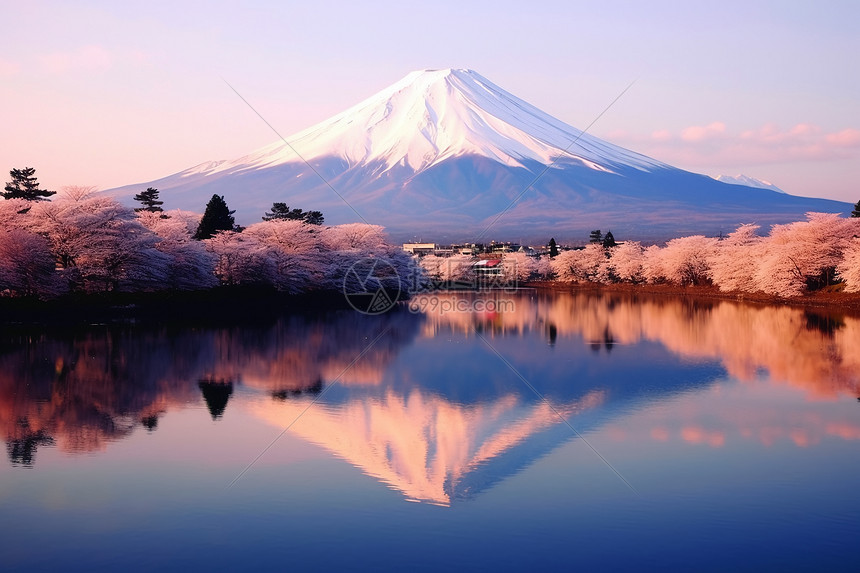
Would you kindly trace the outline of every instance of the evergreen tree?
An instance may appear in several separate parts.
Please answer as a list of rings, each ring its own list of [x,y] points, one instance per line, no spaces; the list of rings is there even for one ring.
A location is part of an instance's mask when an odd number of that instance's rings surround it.
[[[599,229],[591,231],[589,238],[589,243],[603,243],[603,237],[602,233]]]
[[[12,181],[7,183],[5,187],[5,192],[0,193],[5,199],[13,199],[18,198],[30,201],[45,201],[57,192],[39,189],[39,184],[34,174],[36,169],[30,167],[26,167],[22,169],[11,169],[10,174]]]
[[[851,213],[851,218],[856,218],[860,217],[860,201],[858,201],[853,210]]]
[[[616,246],[616,242],[612,233],[609,230],[604,237],[602,244],[604,248],[610,248]]]
[[[301,220],[304,216],[304,212],[300,209],[291,209],[286,203],[280,202],[274,202],[271,211],[266,213],[262,218],[264,221],[279,220]]]
[[[157,189],[150,187],[143,191],[135,195],[133,199],[141,203],[144,207],[133,209],[137,212],[143,211],[154,212],[163,212],[161,205],[164,203],[158,199],[159,193]]]
[[[209,239],[219,231],[234,230],[235,222],[233,215],[235,211],[230,211],[223,197],[216,194],[214,194],[207,205],[204,213],[194,237],[197,240]]]
[[[549,254],[550,258],[553,258],[559,255],[558,247],[554,238],[551,238],[548,247],[549,245]]]
[[[314,225],[322,225],[324,222],[324,218],[323,214],[319,211],[307,211],[304,216],[304,221],[309,224]]]
[[[309,224],[318,225],[322,225],[324,221],[323,213],[316,211],[310,211],[306,212],[298,208],[291,209],[286,203],[280,202],[275,202],[270,212],[268,212],[261,218],[265,221],[278,220],[301,220]]]

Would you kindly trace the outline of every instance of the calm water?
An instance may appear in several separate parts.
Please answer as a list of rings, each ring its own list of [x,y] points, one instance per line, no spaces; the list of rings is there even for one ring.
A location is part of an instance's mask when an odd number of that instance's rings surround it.
[[[94,326],[76,330],[4,328],[0,337],[0,426],[8,454],[0,466],[0,556],[3,570],[120,570],[351,569],[611,569],[678,568],[701,570],[854,569],[860,525],[860,319],[814,314],[797,309],[612,296],[527,293],[497,295],[509,301],[497,313],[464,311],[445,312],[435,303],[419,314],[404,309],[375,318],[345,311],[321,316],[289,316],[241,326]]]

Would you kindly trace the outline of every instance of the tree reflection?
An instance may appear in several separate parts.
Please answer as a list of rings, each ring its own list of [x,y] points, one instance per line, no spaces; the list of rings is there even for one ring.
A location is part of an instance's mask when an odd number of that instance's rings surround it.
[[[471,443],[469,457],[462,450],[447,461],[448,475],[434,474],[428,499],[449,500],[478,485],[469,464],[485,465],[527,444],[531,454],[539,434],[560,421],[544,413],[532,431],[516,425],[538,412],[538,403],[506,366],[475,341],[477,330],[555,405],[578,412],[599,405],[604,409],[640,399],[638,392],[674,393],[692,384],[705,386],[723,369],[738,380],[758,384],[766,371],[770,383],[800,388],[810,399],[860,396],[860,319],[793,308],[609,294],[534,293],[511,296],[514,306],[497,314],[458,312],[418,315],[403,311],[370,318],[353,312],[282,317],[263,324],[177,328],[93,327],[63,330],[7,329],[0,338],[0,427],[13,465],[32,466],[38,447],[52,445],[65,452],[95,452],[141,428],[155,432],[162,416],[191,404],[205,404],[213,421],[222,420],[228,404],[235,409],[241,388],[272,397],[266,418],[279,417],[295,406],[303,408],[336,379],[344,391],[325,395],[370,422],[388,424],[385,435],[378,426],[354,430],[390,454],[415,471],[429,458],[413,458],[396,435],[418,438],[423,431],[449,440],[452,449]],[[374,449],[371,473],[400,484],[405,479],[396,468],[381,469]],[[415,342],[456,341],[456,345],[425,347],[401,362],[394,359]],[[318,421],[334,433],[345,422],[330,411]],[[665,356],[676,356],[684,365],[663,373]],[[365,446],[324,443],[326,448],[354,452]],[[638,355],[624,347],[639,344],[653,353]],[[459,430],[443,429],[430,420],[446,419]],[[426,444],[425,452],[439,452],[439,441]],[[482,295],[461,292],[437,296],[473,297]],[[460,485],[444,494],[443,481]],[[311,411],[301,428],[313,428]]]
[[[51,333],[32,329],[6,330],[0,338],[0,430],[6,442],[9,459],[18,464],[32,464],[36,446],[52,444],[65,452],[90,452],[105,449],[108,443],[129,436],[138,427],[154,432],[163,413],[203,401],[213,420],[221,419],[237,384],[276,395],[294,392],[320,393],[326,380],[336,379],[365,349],[368,338],[382,337],[350,370],[350,383],[376,385],[401,346],[414,338],[422,317],[404,311],[378,317],[366,317],[350,311],[316,316],[292,315],[261,324],[198,328],[133,328],[126,326],[53,329]]]
[[[233,383],[229,381],[200,380],[198,384],[213,421],[217,420],[223,415],[229,399],[233,392]]]

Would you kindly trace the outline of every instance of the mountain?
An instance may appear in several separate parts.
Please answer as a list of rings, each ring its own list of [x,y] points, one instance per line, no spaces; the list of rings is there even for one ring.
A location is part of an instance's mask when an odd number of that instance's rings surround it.
[[[743,174],[739,174],[735,176],[725,175],[720,175],[713,178],[724,183],[763,189],[769,189],[780,193],[784,193],[786,192],[770,182],[752,177]]]
[[[715,234],[732,230],[739,223],[756,222],[764,225],[800,219],[806,211],[849,212],[848,203],[797,197],[766,189],[722,183],[707,176],[691,173],[603,141],[566,124],[500,88],[472,70],[445,69],[417,71],[348,110],[292,136],[234,160],[207,162],[164,178],[107,191],[130,203],[132,195],[149,186],[159,188],[166,207],[201,211],[212,194],[223,194],[241,224],[254,223],[277,200],[294,207],[323,211],[327,224],[364,220],[385,226],[395,240],[417,238],[441,241],[505,239],[544,240],[550,235],[560,239],[584,239],[593,228],[611,229],[617,237],[651,239],[694,233]]]

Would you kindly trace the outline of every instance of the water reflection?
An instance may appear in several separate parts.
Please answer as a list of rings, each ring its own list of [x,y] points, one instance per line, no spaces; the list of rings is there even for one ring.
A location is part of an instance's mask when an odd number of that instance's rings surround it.
[[[377,384],[400,346],[415,337],[421,318],[402,311],[377,318],[364,317],[352,312],[313,317],[303,316],[286,317],[268,324],[253,324],[223,328],[166,328],[96,327],[38,333],[28,329],[7,329],[0,343],[0,429],[6,441],[9,458],[15,463],[31,465],[38,445],[55,444],[61,451],[74,453],[103,450],[111,442],[127,436],[139,425],[153,432],[158,426],[158,419],[168,411],[204,401],[214,421],[220,418],[232,399],[236,385],[275,394],[312,389],[342,373],[366,347],[368,337],[380,339],[350,371],[350,384]]]
[[[456,332],[469,337],[473,330],[499,336],[545,335],[549,345],[555,345],[559,338],[583,339],[594,351],[609,351],[616,345],[634,345],[646,341],[658,342],[678,356],[689,359],[719,361],[731,377],[744,381],[754,381],[764,370],[773,381],[804,389],[811,398],[833,399],[845,395],[860,396],[860,354],[855,350],[860,342],[860,319],[831,312],[820,312],[785,306],[768,306],[719,301],[660,298],[615,294],[573,294],[535,293],[527,297],[514,297],[517,303],[511,313],[431,313],[423,330],[426,336]],[[447,296],[470,296],[462,293]]]
[[[411,499],[446,505],[475,495],[524,468],[574,436],[560,415],[583,433],[600,431],[622,440],[676,441],[719,448],[731,439],[790,440],[798,446],[811,447],[826,437],[860,440],[860,427],[849,417],[827,411],[826,402],[858,397],[860,322],[857,318],[791,308],[634,296],[531,292],[496,294],[516,302],[501,313],[393,313],[373,318],[350,312],[280,318],[269,323],[224,327],[166,327],[158,329],[103,327],[63,331],[6,330],[0,342],[0,426],[12,464],[32,466],[39,447],[52,446],[69,453],[99,451],[138,428],[158,432],[160,417],[190,405],[204,405],[217,423],[229,409],[242,407],[264,422],[282,429],[301,416],[290,432],[332,453]],[[779,392],[792,392],[818,404],[805,410],[772,401]],[[504,357],[552,403],[541,401],[493,351]],[[735,388],[732,401],[723,399],[726,373]],[[671,413],[651,406],[674,403]],[[692,393],[707,400],[683,402]]]

